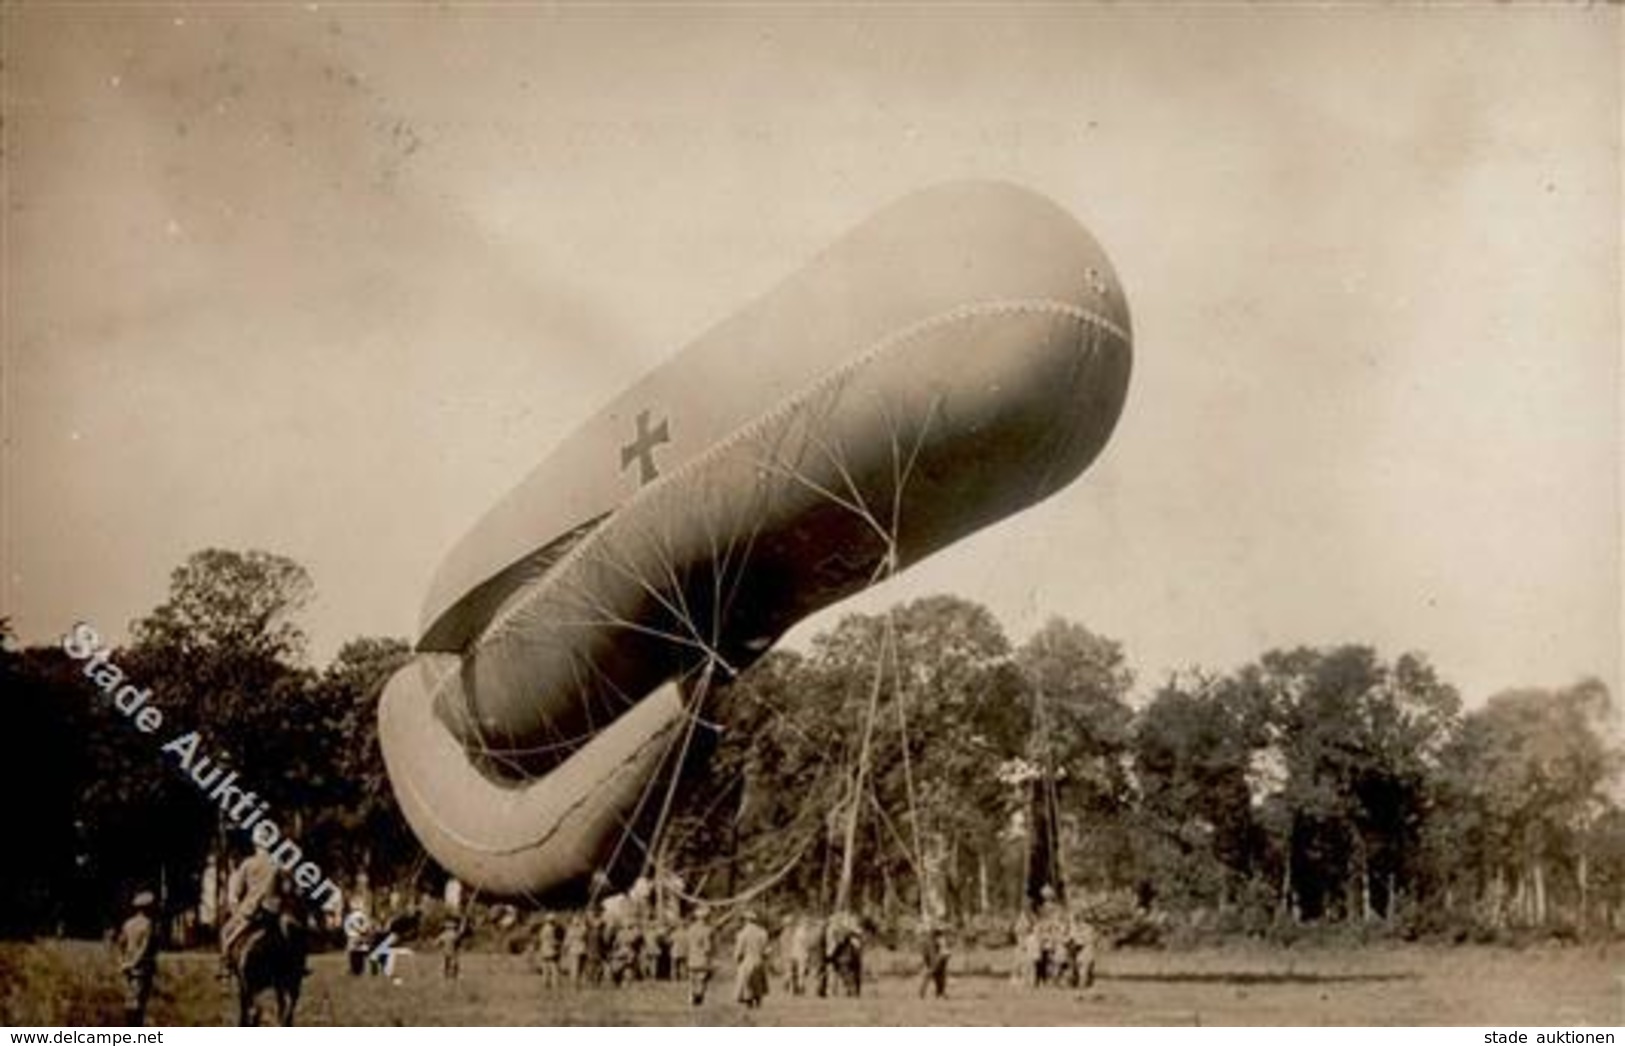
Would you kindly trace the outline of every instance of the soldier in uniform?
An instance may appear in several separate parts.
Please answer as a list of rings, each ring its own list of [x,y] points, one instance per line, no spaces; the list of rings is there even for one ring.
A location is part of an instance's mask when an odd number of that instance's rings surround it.
[[[608,974],[614,934],[614,926],[605,914],[601,912],[589,917],[588,930],[588,978],[591,983],[597,985],[604,983]]]
[[[768,990],[767,965],[767,952],[769,945],[769,935],[752,909],[747,908],[742,915],[743,923],[735,939],[734,958],[736,965],[735,999],[749,1008],[759,1007]]]
[[[561,978],[560,958],[561,954],[561,929],[552,912],[544,912],[537,934],[536,949],[536,961],[544,989],[553,990],[559,986]]]
[[[271,856],[267,847],[256,844],[254,852],[235,869],[227,880],[227,900],[231,915],[222,929],[221,940],[222,957],[229,964],[232,960],[234,947],[251,929],[262,926],[276,927],[282,907],[283,869]]]
[[[809,917],[803,916],[796,920],[785,950],[788,968],[788,985],[790,994],[800,996],[810,989],[812,983],[809,950],[812,932],[812,923]],[[817,949],[822,953],[822,941]]]
[[[652,936],[652,944],[654,951],[654,979],[662,981],[671,981],[675,975],[675,955],[676,951],[674,939],[675,929],[670,916],[660,916],[653,925]]]
[[[652,918],[645,918],[640,922],[639,949],[639,979],[652,982],[659,978],[660,970],[660,930],[657,922]]]
[[[1043,972],[1043,961],[1040,931],[1037,922],[1029,918],[1023,913],[1016,925],[1017,944],[1019,952],[1018,977],[1020,984],[1027,988],[1035,988],[1042,982]]]
[[[703,1004],[713,970],[712,966],[715,941],[715,932],[709,921],[709,908],[701,903],[694,911],[692,920],[684,931],[682,949],[689,979],[691,1005],[696,1006]]]
[[[125,982],[124,1015],[127,1026],[139,1027],[144,1025],[146,1010],[156,972],[158,941],[156,929],[150,913],[155,904],[155,896],[149,891],[139,891],[132,900],[133,913],[121,926],[116,940],[121,972]]]
[[[1070,988],[1092,988],[1096,959],[1097,933],[1082,913],[1074,913],[1069,922],[1064,946],[1066,957],[1066,983]]]
[[[578,912],[569,919],[565,928],[562,952],[563,954],[565,976],[574,987],[579,987],[585,982],[587,967],[589,922],[586,914]]]
[[[460,976],[460,951],[469,931],[465,918],[454,914],[448,914],[443,921],[441,932],[437,935],[436,941],[442,954],[442,971],[444,979],[455,980]]]
[[[1039,944],[1039,956],[1037,970],[1037,984],[1059,984],[1064,942],[1066,935],[1067,914],[1062,906],[1058,903],[1055,888],[1046,884],[1042,889],[1037,921]]]
[[[359,907],[352,907],[344,922],[345,938],[345,948],[349,972],[353,976],[361,976],[365,970],[367,955],[372,946],[366,917]]]
[[[922,927],[920,943],[922,963],[922,971],[918,994],[922,998],[926,997],[929,989],[935,998],[945,997],[949,959],[949,951],[944,928],[933,920]]]
[[[825,937],[825,962],[826,972],[832,968],[845,995],[859,997],[862,991],[863,931],[856,916],[849,912],[837,912],[826,922]]]
[[[610,972],[612,984],[618,988],[625,982],[638,976],[638,965],[641,936],[639,925],[629,916],[617,925],[613,931],[610,960]]]

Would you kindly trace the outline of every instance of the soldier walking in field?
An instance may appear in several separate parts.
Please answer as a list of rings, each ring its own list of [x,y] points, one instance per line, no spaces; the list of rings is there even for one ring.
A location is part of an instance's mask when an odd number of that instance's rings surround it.
[[[801,916],[795,923],[785,950],[788,968],[789,993],[800,997],[813,987],[813,920],[807,916]],[[820,967],[823,947],[821,928],[815,945]]]
[[[538,971],[541,975],[543,989],[552,991],[559,986],[561,979],[561,959],[562,930],[553,914],[545,911],[537,933],[536,946],[536,962]]]
[[[455,980],[460,976],[460,951],[468,933],[467,921],[463,917],[455,915],[447,915],[443,922],[442,929],[435,939],[442,953],[442,971],[444,979]]]
[[[736,965],[735,999],[749,1008],[758,1008],[768,991],[767,964],[768,932],[761,924],[753,910],[747,908],[742,915],[743,923],[735,939],[734,958]]]
[[[695,908],[692,921],[683,932],[682,950],[689,980],[691,1005],[696,1006],[703,1004],[713,970],[712,966],[715,941],[715,932],[709,921],[709,909],[703,904]]]
[[[158,945],[156,927],[150,913],[157,900],[150,891],[139,891],[132,900],[133,913],[121,926],[116,941],[121,973],[125,983],[124,1016],[127,1026],[139,1027],[144,1025],[146,1010],[156,972]]]
[[[825,976],[832,972],[842,993],[849,997],[861,997],[863,978],[863,928],[857,917],[850,912],[837,912],[825,922]]]
[[[922,970],[918,993],[920,998],[925,998],[929,992],[934,998],[943,998],[946,992],[949,957],[949,951],[944,928],[933,921],[922,927],[920,944],[922,963]]]

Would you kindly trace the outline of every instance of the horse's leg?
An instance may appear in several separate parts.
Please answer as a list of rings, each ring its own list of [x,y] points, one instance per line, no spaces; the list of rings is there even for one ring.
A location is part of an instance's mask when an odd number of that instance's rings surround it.
[[[298,983],[280,987],[277,994],[278,1004],[279,1026],[292,1028],[300,990]]]
[[[261,985],[254,995],[253,1012],[255,1025],[283,1026],[282,1011],[282,988],[273,982],[268,981]]]

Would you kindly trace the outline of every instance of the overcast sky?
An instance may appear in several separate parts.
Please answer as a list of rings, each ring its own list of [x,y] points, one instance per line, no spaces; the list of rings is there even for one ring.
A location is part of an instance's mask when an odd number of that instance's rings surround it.
[[[938,556],[857,606],[946,589],[988,603],[1018,640],[1055,612],[1121,640],[1146,686],[1187,664],[1229,669],[1274,646],[1355,641],[1426,652],[1472,702],[1510,684],[1561,685],[1591,673],[1619,685],[1620,13],[1618,8],[1301,9],[691,9],[50,6],[5,6],[4,452],[1,609],[26,642],[50,639],[80,618],[115,636],[164,597],[169,572],[195,549],[269,548],[307,566],[319,593],[305,620],[318,663],[351,635],[412,633],[431,573],[450,544],[553,446],[618,390],[884,203],[933,181],[996,176],[1051,194],[1090,227],[1114,259],[1134,312],[1136,369],[1123,422],[1095,468],[1053,499]]]

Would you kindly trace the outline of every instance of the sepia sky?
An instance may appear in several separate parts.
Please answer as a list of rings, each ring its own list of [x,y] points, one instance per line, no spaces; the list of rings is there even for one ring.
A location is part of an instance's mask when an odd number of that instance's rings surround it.
[[[1123,422],[1095,468],[1052,500],[960,544],[849,607],[946,590],[987,602],[1018,640],[1055,612],[1122,641],[1146,688],[1185,665],[1229,669],[1274,646],[1355,641],[1426,652],[1472,703],[1507,685],[1563,685],[1590,673],[1620,685],[1619,459],[1621,14],[1618,8],[695,8],[13,5],[4,8],[3,474],[0,478],[0,607],[26,642],[49,640],[80,618],[115,636],[164,597],[169,571],[203,546],[273,549],[307,566],[319,593],[305,620],[318,662],[354,634],[412,634],[431,573],[450,544],[599,404],[884,203],[933,181],[1005,178],[1052,195],[1091,228],[1113,258],[1134,312],[1136,369]]]

